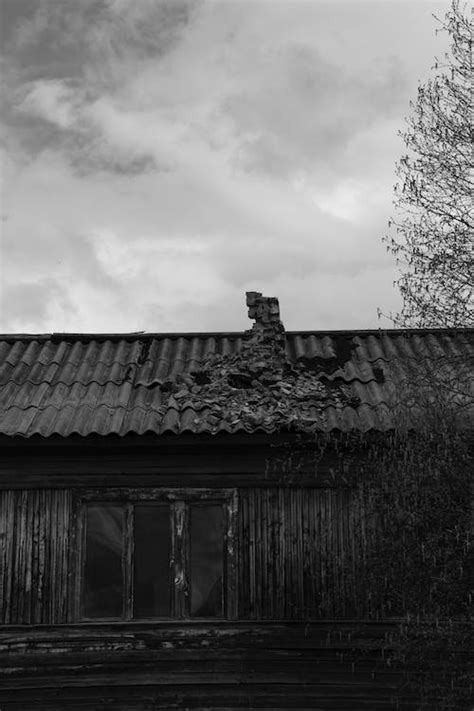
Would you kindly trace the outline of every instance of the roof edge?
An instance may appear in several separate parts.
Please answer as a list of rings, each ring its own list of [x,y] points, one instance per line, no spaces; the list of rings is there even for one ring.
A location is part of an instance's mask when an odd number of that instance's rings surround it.
[[[95,341],[150,340],[166,338],[171,339],[186,338],[226,338],[233,339],[249,337],[249,331],[176,332],[141,332],[107,333],[94,333],[56,332],[44,334],[28,334],[22,333],[0,334],[0,341]],[[389,328],[367,329],[336,329],[286,330],[286,336],[344,336],[348,337],[358,336],[405,335],[474,333],[474,327],[439,327],[437,328]]]

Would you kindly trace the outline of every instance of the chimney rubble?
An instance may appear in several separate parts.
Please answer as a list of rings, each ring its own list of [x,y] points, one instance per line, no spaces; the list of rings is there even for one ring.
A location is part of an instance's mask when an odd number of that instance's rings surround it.
[[[177,374],[176,378],[162,383],[161,388],[166,401],[165,409],[172,407],[180,411],[192,408],[196,413],[195,425],[200,425],[207,431],[215,431],[224,421],[231,429],[240,426],[251,429],[261,427],[272,431],[294,427],[307,428],[324,425],[325,417],[324,412],[327,405],[338,408],[347,403],[350,397],[350,389],[344,384],[329,381],[325,372],[323,363],[313,364],[312,368],[303,360],[292,360],[287,357],[285,329],[280,319],[278,299],[273,297],[265,297],[259,292],[246,292],[246,299],[249,317],[255,321],[253,327],[245,332],[238,349],[228,353],[209,352],[200,361],[196,370],[186,374]]]
[[[246,303],[249,308],[248,313],[249,318],[255,320],[253,327],[248,332],[253,342],[271,346],[273,351],[279,351],[284,358],[285,354],[285,347],[286,343],[284,326],[280,319],[279,303],[277,298],[273,297],[263,297],[261,292],[246,292]]]

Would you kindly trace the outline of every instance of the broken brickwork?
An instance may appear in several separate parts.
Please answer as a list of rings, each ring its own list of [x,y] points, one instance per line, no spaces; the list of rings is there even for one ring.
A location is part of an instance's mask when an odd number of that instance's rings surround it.
[[[285,330],[280,318],[278,299],[271,297],[263,297],[259,292],[247,292],[246,296],[249,309],[249,317],[255,320],[253,327],[245,332],[245,337],[239,352],[228,354],[211,353],[202,360],[199,369],[163,384],[162,389],[169,388],[169,398],[167,406],[182,411],[190,406],[200,414],[195,421],[196,427],[216,429],[224,422],[228,424],[230,430],[242,424],[252,430],[260,427],[268,430],[298,428],[307,430],[325,428],[325,409],[329,406],[341,408],[349,403],[356,407],[358,403],[354,402],[348,385],[328,378],[323,365],[305,361],[291,362],[287,356]]]
[[[249,308],[248,313],[249,318],[254,319],[255,323],[249,333],[254,344],[264,347],[268,346],[270,351],[283,358],[285,357],[286,342],[284,326],[280,319],[279,303],[277,298],[273,297],[263,297],[261,293],[257,292],[246,292],[246,303]]]

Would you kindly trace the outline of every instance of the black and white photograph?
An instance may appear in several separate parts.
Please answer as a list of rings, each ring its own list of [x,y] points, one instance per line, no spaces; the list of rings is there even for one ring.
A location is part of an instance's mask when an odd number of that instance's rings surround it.
[[[472,5],[464,0],[0,0],[0,711],[474,711],[474,553],[474,213]]]

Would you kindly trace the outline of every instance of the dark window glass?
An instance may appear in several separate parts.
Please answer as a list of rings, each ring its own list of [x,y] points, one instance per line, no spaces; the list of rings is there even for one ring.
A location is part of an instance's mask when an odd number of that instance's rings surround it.
[[[135,505],[134,510],[134,617],[169,616],[170,612],[170,514],[168,505]]]
[[[87,507],[86,526],[86,554],[84,578],[84,615],[89,618],[102,617],[121,617],[123,606],[123,575],[122,568],[123,546],[123,510],[121,506],[107,505],[91,505]]]
[[[221,617],[223,613],[224,525],[223,507],[219,505],[196,505],[190,506],[190,559],[191,601],[191,615],[197,617]]]

